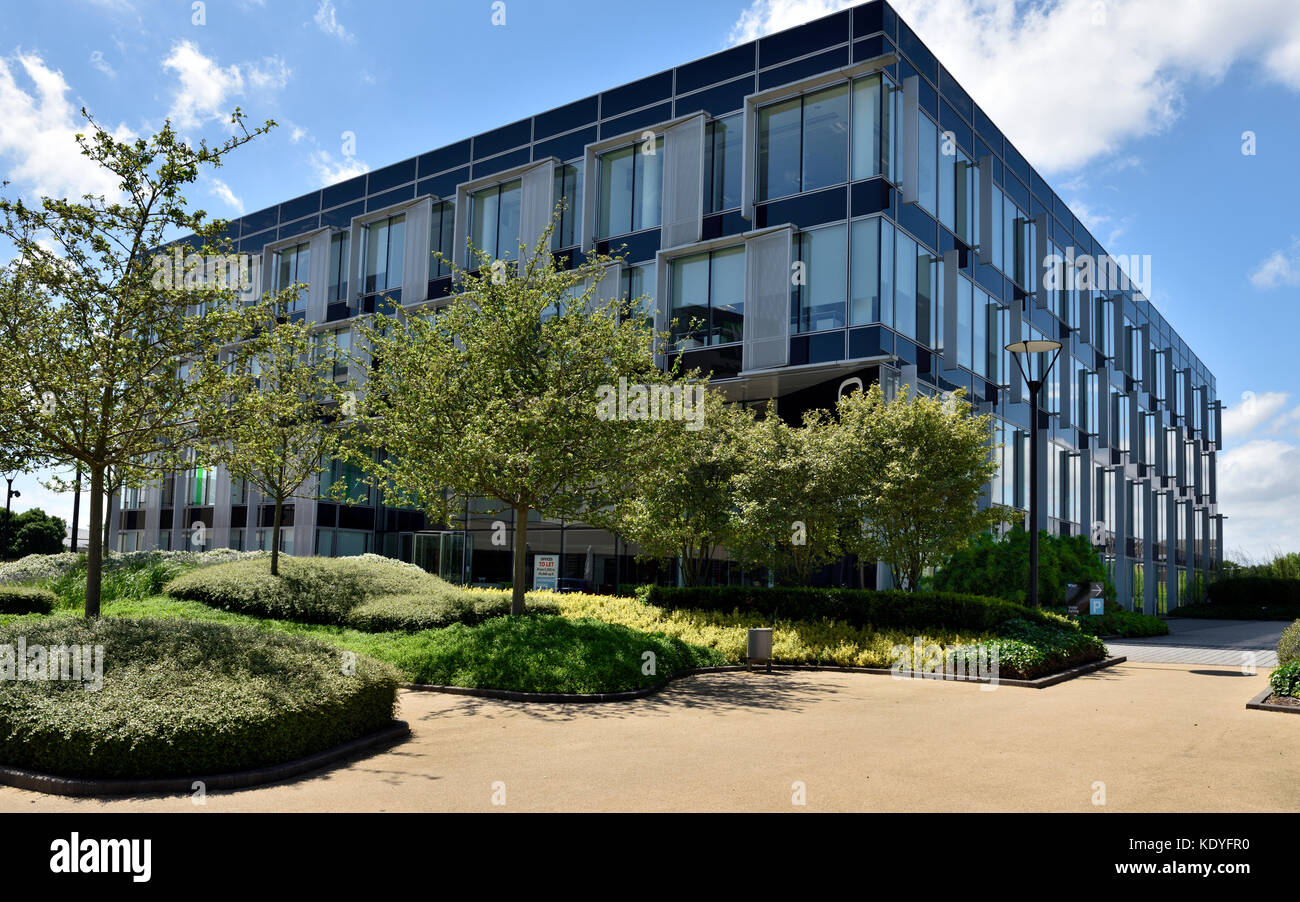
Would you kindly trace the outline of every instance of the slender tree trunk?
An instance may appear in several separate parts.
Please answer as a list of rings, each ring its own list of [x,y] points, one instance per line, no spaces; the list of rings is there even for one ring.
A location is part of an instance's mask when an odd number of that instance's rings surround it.
[[[511,614],[520,615],[525,612],[526,573],[527,524],[528,508],[516,506],[514,510],[515,520]]]
[[[274,577],[279,575],[279,555],[280,535],[282,523],[283,496],[276,496],[273,530],[273,536],[271,556],[271,573]]]
[[[99,528],[104,516],[104,466],[91,466],[90,505],[89,519],[91,526],[89,532],[85,602],[85,618],[90,619],[97,619],[100,615],[102,559],[105,542],[104,534]]]

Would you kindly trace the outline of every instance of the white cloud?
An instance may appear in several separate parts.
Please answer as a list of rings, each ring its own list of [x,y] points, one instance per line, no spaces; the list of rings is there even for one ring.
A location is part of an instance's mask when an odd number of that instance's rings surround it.
[[[245,95],[245,85],[262,95],[284,89],[292,72],[282,58],[273,56],[256,63],[232,64],[223,68],[214,58],[204,55],[195,42],[183,40],[176,43],[162,64],[163,68],[174,72],[178,80],[169,115],[179,129],[193,129],[213,121],[226,121],[236,105],[234,98]]]
[[[1292,286],[1300,286],[1300,238],[1292,238],[1289,248],[1276,250],[1258,265],[1256,269],[1250,274],[1249,279],[1253,286],[1261,290],[1270,290],[1283,285]]]
[[[1277,440],[1255,440],[1220,453],[1218,464],[1218,510],[1228,516],[1224,529],[1224,545],[1229,557],[1270,558],[1274,553],[1300,550],[1300,481],[1295,478],[1300,469],[1300,447]]]
[[[290,130],[289,134],[291,142],[296,144],[302,141],[307,135],[306,129],[298,125],[292,123],[288,123]]]
[[[211,194],[219,198],[235,211],[238,215],[242,215],[244,211],[244,205],[242,201],[225,182],[219,179],[213,178],[209,190]]]
[[[119,190],[119,180],[80,153],[74,136],[87,128],[77,108],[66,98],[70,88],[61,71],[49,68],[38,54],[20,54],[11,58],[0,58],[0,157],[6,161],[6,178],[37,195],[78,198],[87,193],[115,197]],[[132,133],[123,124],[112,132],[119,138],[130,137]],[[20,84],[19,78],[24,75],[30,87]]]
[[[1294,412],[1287,414],[1281,413],[1291,397],[1287,392],[1266,392],[1259,394],[1246,391],[1240,401],[1225,408],[1223,414],[1223,425],[1224,441],[1231,442],[1246,439],[1265,425],[1271,427],[1268,431],[1276,431]]]
[[[112,66],[106,61],[101,50],[94,50],[89,59],[89,63],[99,71],[110,77],[115,78],[116,73]]]
[[[324,33],[349,43],[353,41],[353,36],[342,24],[337,21],[335,5],[330,0],[322,0],[314,16],[314,20],[318,28]]]
[[[169,55],[163,62],[163,67],[174,72],[179,80],[169,115],[176,126],[182,129],[196,128],[209,121],[224,119],[234,108],[229,99],[244,92],[244,79],[237,64],[222,68],[216,61],[202,54],[197,45],[191,41],[183,40],[174,45]]]
[[[353,156],[343,154],[341,159],[337,159],[326,150],[315,150],[310,157],[310,162],[317,175],[318,182],[327,185],[347,180],[370,170],[367,163]]]
[[[1176,7],[1147,0],[1106,0],[1104,24],[1094,24],[1094,0],[1064,0],[1048,4],[1025,4],[1010,0],[897,0],[900,14],[1029,161],[1044,172],[1068,171],[1113,152],[1128,139],[1159,133],[1180,116],[1184,88],[1222,79],[1233,64],[1260,65],[1265,76],[1300,90],[1300,23],[1293,0],[1181,0]],[[738,43],[853,5],[853,0],[753,0],[732,28],[731,41]]]
[[[260,92],[282,90],[287,84],[291,71],[284,60],[279,57],[268,57],[259,64],[249,64],[248,68],[249,82],[252,87]]]

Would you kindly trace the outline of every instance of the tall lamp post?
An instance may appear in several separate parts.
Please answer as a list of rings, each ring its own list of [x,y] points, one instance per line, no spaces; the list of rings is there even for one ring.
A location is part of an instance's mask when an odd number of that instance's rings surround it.
[[[3,531],[0,535],[0,558],[7,558],[9,533],[11,528],[11,502],[13,497],[21,497],[21,492],[13,491],[12,484],[17,473],[4,475],[7,483],[6,506],[6,514]]]
[[[1031,394],[1030,498],[1029,502],[1030,536],[1029,559],[1029,607],[1039,607],[1038,578],[1039,538],[1039,512],[1038,508],[1039,486],[1038,457],[1039,431],[1039,393],[1063,346],[1059,341],[1040,339],[1013,342],[1006,345],[1004,349],[1012,354]],[[1033,376],[1035,358],[1039,363],[1037,377]]]

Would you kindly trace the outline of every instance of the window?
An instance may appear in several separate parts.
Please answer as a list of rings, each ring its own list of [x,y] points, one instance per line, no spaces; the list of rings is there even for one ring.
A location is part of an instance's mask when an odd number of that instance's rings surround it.
[[[332,359],[332,378],[337,382],[346,381],[349,372],[352,344],[352,331],[350,327],[343,327],[338,329],[316,333],[315,339],[317,360],[323,364],[328,354]]]
[[[895,306],[894,327],[901,333],[914,340],[916,339],[916,267],[917,243],[904,233],[898,233],[895,242]]]
[[[655,264],[643,264],[641,265],[624,267],[621,273],[621,296],[625,301],[634,302],[630,315],[641,317],[653,326],[655,309]]]
[[[957,284],[957,339],[958,343],[957,352],[957,361],[959,365],[968,369],[972,369],[972,310],[973,288],[971,282],[963,276],[959,276]]]
[[[937,218],[937,174],[938,134],[936,124],[925,115],[921,115],[919,133],[918,204],[932,216]]]
[[[303,283],[295,297],[288,301],[282,312],[288,314],[305,311],[308,297],[308,285],[310,270],[310,251],[309,244],[303,243],[290,248],[283,249],[275,253],[275,291],[284,291],[296,283]]]
[[[892,271],[892,253],[888,258],[881,256],[882,231],[894,232],[892,224],[879,218],[854,221],[851,226],[851,268],[850,325],[856,325],[881,321],[881,285],[890,283],[890,277],[882,272],[882,261],[887,272]]]
[[[453,260],[454,244],[454,204],[447,202],[433,204],[431,211],[429,277],[431,279],[448,275],[451,271],[448,261]]]
[[[369,223],[363,227],[363,276],[361,294],[368,294],[401,288],[404,255],[405,219],[403,213],[395,216]]]
[[[366,480],[364,472],[358,465],[335,458],[330,461],[323,467],[320,477],[320,497],[338,500],[331,497],[331,490],[335,484],[341,483],[345,486],[342,491],[345,502],[350,504],[373,505],[373,489]]]
[[[294,530],[292,526],[282,526],[280,534],[280,551],[284,554],[292,555],[294,550]],[[257,529],[257,536],[258,548],[263,551],[270,551],[274,533],[274,529],[270,528]]]
[[[516,179],[475,192],[470,197],[470,240],[474,249],[486,253],[491,259],[512,260],[517,259],[520,239],[522,182]],[[472,259],[471,266],[476,267],[478,262]]]
[[[813,92],[758,110],[758,199],[763,200],[814,190],[845,182],[848,174],[848,85],[844,84]]]
[[[739,207],[741,188],[743,145],[743,120],[740,113],[732,116],[711,121],[706,125],[705,146],[705,211],[711,213]]]
[[[349,258],[349,234],[346,230],[331,234],[327,297],[325,303],[330,304],[347,300],[347,289]]]
[[[895,130],[892,126],[895,88],[879,74],[854,80],[852,104],[852,177],[856,180],[882,175],[892,178],[892,143]]]
[[[995,184],[991,189],[991,208],[990,212],[992,233],[989,237],[991,244],[991,251],[992,261],[995,266],[1005,271],[1003,256],[1003,224],[1004,204],[1002,192]]]
[[[232,478],[231,483],[231,505],[244,505],[248,503],[249,493],[249,488],[247,479],[240,479]]]
[[[191,482],[190,505],[196,507],[208,506],[213,504],[214,473],[212,469],[199,466],[193,469],[191,473]]]
[[[1001,384],[1002,376],[1000,368],[1001,354],[1004,344],[1002,325],[1002,307],[992,295],[986,295],[987,303],[984,313],[986,324],[986,340],[984,369],[980,374],[996,385]]]
[[[801,264],[793,289],[790,332],[803,332],[842,328],[845,323],[845,312],[848,284],[847,231],[843,224],[802,232],[796,238],[796,253]]]
[[[603,238],[660,226],[662,209],[663,137],[656,137],[653,142],[647,140],[601,155],[599,165],[601,183],[599,200],[598,237]]]
[[[557,205],[564,203],[552,235],[552,247],[557,250],[578,245],[581,239],[582,195],[583,170],[577,166],[568,164],[555,167],[554,182],[554,195]]]
[[[678,258],[672,261],[670,271],[671,319],[677,320],[672,329],[673,336],[683,349],[742,341],[745,288],[745,250],[743,246]]]

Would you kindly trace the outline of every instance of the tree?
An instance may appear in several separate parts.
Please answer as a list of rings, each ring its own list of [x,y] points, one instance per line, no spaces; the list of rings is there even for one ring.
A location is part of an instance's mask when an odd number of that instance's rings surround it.
[[[11,516],[0,508],[0,518],[4,518],[4,528],[0,532],[5,538],[5,544],[0,554],[5,559],[19,558],[32,554],[56,554],[62,551],[67,528],[64,520],[46,514],[38,507]]]
[[[271,122],[250,131],[238,109],[231,118],[235,135],[216,146],[184,144],[167,121],[156,135],[127,142],[115,139],[83,111],[92,133],[76,137],[82,154],[117,177],[122,193],[113,199],[88,195],[78,201],[44,198],[36,205],[0,198],[0,233],[15,245],[18,256],[0,276],[0,447],[24,445],[62,470],[80,465],[89,479],[91,525],[103,524],[105,479],[113,468],[147,467],[158,473],[179,466],[186,447],[206,443],[198,404],[208,382],[226,379],[217,351],[247,336],[262,317],[257,305],[243,306],[239,290],[247,262],[228,256],[229,243],[221,237],[226,224],[189,209],[182,193],[203,168],[220,166],[227,154],[275,125]],[[103,538],[98,528],[90,529],[85,616],[99,616]],[[174,234],[196,236],[176,256],[156,254]],[[181,257],[182,266],[172,264],[186,248],[200,253]],[[228,268],[235,264],[234,286]]]
[[[225,466],[232,479],[242,479],[275,503],[270,567],[272,575],[278,575],[284,503],[290,498],[304,494],[305,487],[317,478],[323,462],[335,458],[347,430],[356,395],[355,383],[349,374],[340,382],[335,375],[347,359],[330,333],[313,333],[309,324],[277,315],[256,337],[235,350],[232,365],[236,372],[232,385],[209,384],[204,409],[225,424],[213,424],[208,432],[222,437],[201,450],[204,461]],[[272,298],[271,307],[282,310],[285,297],[303,287],[294,285]]]
[[[600,404],[620,382],[645,387],[667,381],[654,364],[651,328],[621,300],[598,301],[596,288],[612,259],[594,254],[571,270],[558,269],[550,252],[551,225],[531,248],[521,244],[519,261],[501,261],[470,247],[480,269],[468,273],[449,260],[458,290],[442,310],[378,316],[361,327],[375,360],[362,405],[367,431],[350,445],[349,459],[374,468],[375,484],[429,512],[438,522],[449,522],[467,497],[482,496],[515,516],[512,614],[524,612],[528,514],[578,519],[610,504],[626,480],[635,445],[624,410],[602,411]],[[386,453],[377,465],[370,462],[369,443],[381,443]]]
[[[997,597],[1022,604],[1026,603],[1028,595],[1029,533],[1018,523],[1006,536],[1000,538],[987,533],[977,536],[972,543],[949,556],[934,576],[935,589]],[[1086,536],[1056,536],[1041,530],[1038,577],[1040,598],[1048,605],[1065,605],[1067,583],[1101,582],[1106,598],[1114,599],[1115,590],[1103,563]]]
[[[757,425],[751,409],[724,401],[721,395],[701,383],[697,387],[703,408],[697,412],[700,427],[678,421],[661,421],[644,431],[645,438],[637,455],[638,465],[630,469],[626,496],[613,505],[608,527],[640,546],[642,558],[659,559],[678,556],[682,562],[683,580],[689,586],[703,583],[707,562],[716,555],[719,548],[731,544],[738,510],[732,481],[742,472],[749,458],[747,450]]]
[[[844,552],[843,536],[847,508],[838,476],[833,427],[824,411],[807,411],[800,426],[791,426],[782,420],[771,406],[752,432],[740,471],[732,478],[738,506],[732,549],[737,556],[751,565],[763,566],[798,584],[809,584],[814,569],[838,559]]]
[[[984,487],[997,470],[990,453],[991,417],[972,415],[960,392],[948,398],[910,397],[906,386],[894,400],[886,402],[878,382],[866,392],[852,392],[838,400],[837,456],[845,495],[855,506],[854,529],[848,547],[863,559],[885,561],[899,584],[915,592],[923,572],[1005,518],[1001,510],[978,506]]]

